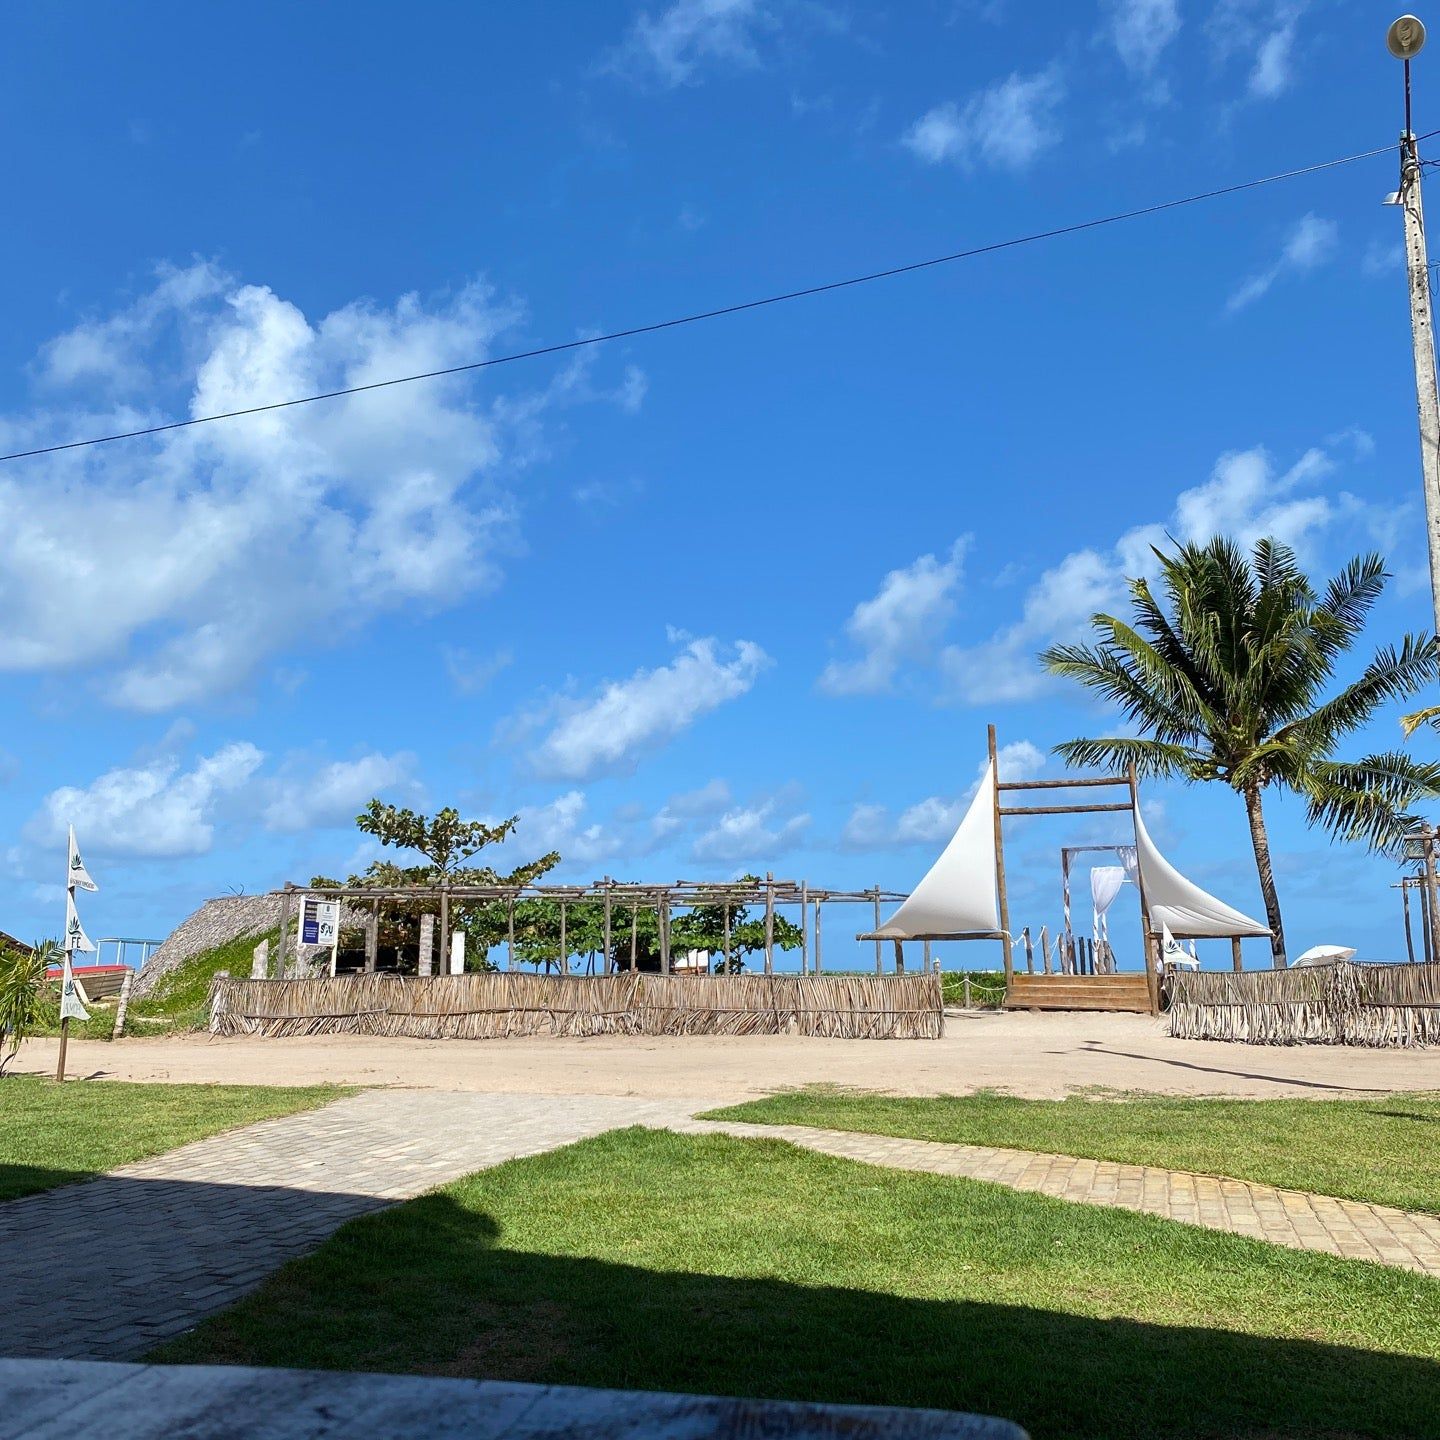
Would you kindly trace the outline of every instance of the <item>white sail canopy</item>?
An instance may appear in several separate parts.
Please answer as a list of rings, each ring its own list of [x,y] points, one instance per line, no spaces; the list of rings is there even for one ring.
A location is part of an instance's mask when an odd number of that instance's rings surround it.
[[[948,845],[908,898],[875,934],[880,938],[902,940],[927,936],[958,936],[996,932],[999,928],[996,879],[997,871],[994,830],[995,774],[992,764],[986,768],[975,797]]]
[[[1185,878],[1157,849],[1148,833],[1137,805],[1134,816],[1137,844],[1137,858],[1151,930],[1158,933],[1166,927],[1175,936],[1194,937],[1266,936],[1270,933],[1268,927],[1243,915]]]

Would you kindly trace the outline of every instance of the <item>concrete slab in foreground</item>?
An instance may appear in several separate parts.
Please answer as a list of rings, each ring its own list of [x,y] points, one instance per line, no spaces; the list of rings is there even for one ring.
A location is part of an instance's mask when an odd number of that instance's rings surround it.
[[[174,1367],[48,1360],[0,1360],[0,1411],[8,1440],[175,1440],[296,1440],[340,1436],[353,1440],[552,1440],[583,1435],[589,1440],[638,1440],[661,1436],[693,1440],[763,1436],[767,1440],[1016,1440],[1026,1440],[1025,1432],[1007,1421],[936,1410],[845,1406],[417,1377],[220,1367]]]

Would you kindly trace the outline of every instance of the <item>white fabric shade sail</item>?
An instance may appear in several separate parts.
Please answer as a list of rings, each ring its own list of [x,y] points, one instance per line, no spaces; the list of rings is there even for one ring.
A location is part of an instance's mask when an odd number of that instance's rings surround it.
[[[1268,927],[1242,914],[1188,880],[1160,853],[1149,835],[1137,805],[1134,816],[1137,844],[1137,861],[1152,932],[1167,928],[1176,936],[1195,938],[1270,935]]]
[[[995,779],[994,766],[988,766],[967,812],[945,850],[910,895],[875,934],[878,938],[903,940],[912,938],[993,934],[999,931],[996,855],[994,829]]]
[[[1097,942],[1108,943],[1108,928],[1107,913],[1129,876],[1124,866],[1095,866],[1090,871],[1093,915],[1093,935]]]

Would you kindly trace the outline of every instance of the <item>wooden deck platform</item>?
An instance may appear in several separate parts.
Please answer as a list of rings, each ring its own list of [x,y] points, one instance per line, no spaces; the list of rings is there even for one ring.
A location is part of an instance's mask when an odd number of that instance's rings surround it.
[[[1094,976],[1015,974],[1006,992],[1005,1007],[1015,1009],[1130,1012],[1149,1013],[1151,1008],[1146,975],[1142,972]]]

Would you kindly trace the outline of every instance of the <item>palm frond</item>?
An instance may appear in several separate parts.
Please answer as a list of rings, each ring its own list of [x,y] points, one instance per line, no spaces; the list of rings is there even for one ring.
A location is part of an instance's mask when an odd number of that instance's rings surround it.
[[[1305,788],[1309,820],[1343,839],[1362,842],[1377,850],[1394,851],[1404,834],[1419,822],[1411,809],[1417,802],[1440,795],[1440,763],[1418,761],[1401,751],[1369,755],[1356,762],[1323,761],[1310,767]]]
[[[1189,747],[1150,739],[1117,737],[1113,738],[1080,738],[1056,745],[1053,751],[1070,765],[1080,768],[1099,769],[1118,774],[1126,772],[1132,764],[1140,778],[1160,778],[1178,776],[1188,779],[1203,778],[1195,772],[1205,766],[1206,758],[1203,752]]]

